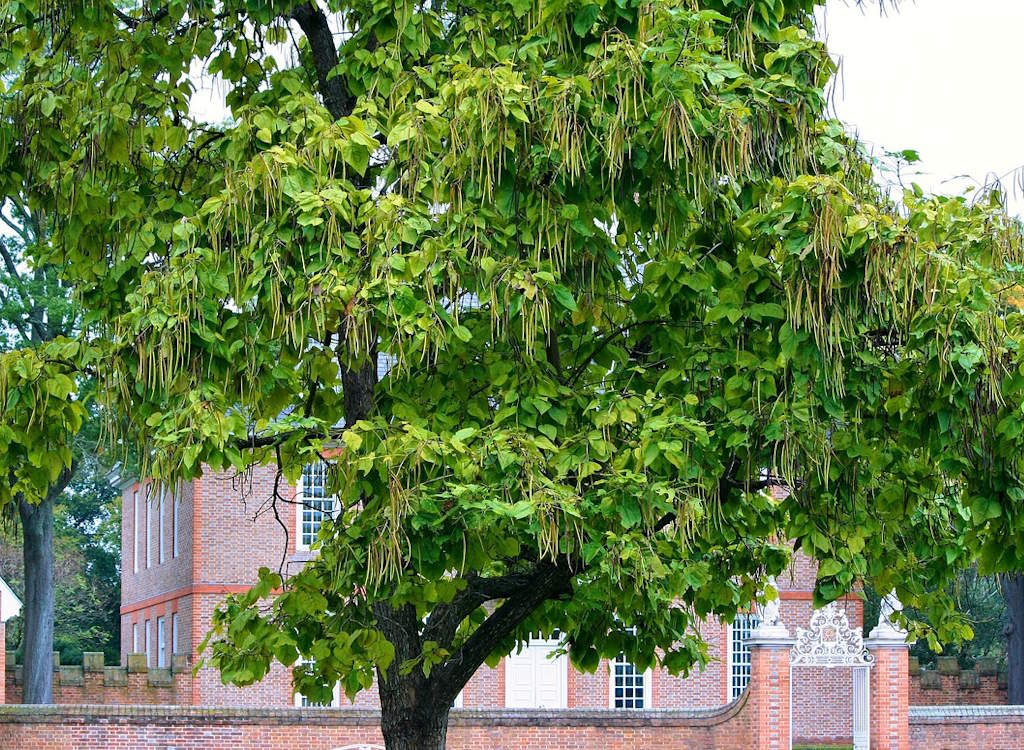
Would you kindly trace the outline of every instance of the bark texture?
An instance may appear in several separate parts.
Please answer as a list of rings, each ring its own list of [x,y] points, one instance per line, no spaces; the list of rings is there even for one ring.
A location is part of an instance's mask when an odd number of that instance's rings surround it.
[[[1003,576],[1001,582],[1008,613],[1008,621],[1004,631],[1007,638],[1008,695],[1008,703],[1014,705],[1024,705],[1024,574],[1016,573]]]
[[[54,613],[54,567],[53,536],[55,495],[51,491],[40,505],[33,505],[19,499],[18,506],[24,540],[23,551],[25,582],[23,655],[24,671],[23,704],[52,704]]]

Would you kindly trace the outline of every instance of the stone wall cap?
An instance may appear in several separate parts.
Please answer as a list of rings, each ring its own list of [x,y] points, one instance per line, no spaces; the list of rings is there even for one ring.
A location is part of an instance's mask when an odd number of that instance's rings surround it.
[[[963,718],[970,719],[992,717],[1019,717],[1024,721],[1024,705],[947,705],[943,706],[909,706],[908,713],[911,720],[918,719],[918,720],[937,719],[941,720]]]
[[[263,708],[248,708],[160,705],[98,705],[88,704],[32,705],[0,705],[0,724],[62,724],[118,721],[134,724],[148,724],[158,720],[172,724],[234,725],[272,722],[281,725],[306,725],[314,722],[319,726],[343,725],[380,726],[380,711],[345,707]],[[709,726],[730,720],[745,707],[748,690],[740,698],[723,707],[691,710],[669,709],[635,710],[595,709],[452,709],[451,725],[470,726]]]

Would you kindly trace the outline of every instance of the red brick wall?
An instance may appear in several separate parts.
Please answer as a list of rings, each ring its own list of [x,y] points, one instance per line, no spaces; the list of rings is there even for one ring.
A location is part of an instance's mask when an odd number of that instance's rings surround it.
[[[173,661],[173,669],[146,669],[143,655],[137,654],[131,658],[129,667],[105,667],[102,652],[84,654],[84,665],[70,666],[56,666],[53,682],[53,702],[57,704],[158,705],[189,704],[191,700],[192,681],[186,658],[182,655]],[[19,704],[22,698],[22,667],[14,663],[12,651],[6,654],[5,683],[6,703]]]
[[[939,657],[936,669],[920,669],[916,657],[909,660],[910,682],[910,704],[916,706],[957,705],[1001,705],[1007,703],[1007,692],[1006,673],[997,671],[997,660],[988,658],[979,659],[973,670],[961,670],[955,657]]]
[[[1024,747],[1024,706],[1006,707],[932,707],[911,709],[909,718],[910,750],[1019,750]]]
[[[357,743],[382,744],[377,712],[359,710],[341,711],[326,709],[222,709],[218,711],[185,707],[44,706],[40,707],[0,706],[0,747],[46,750],[106,750],[113,747],[173,747],[177,750],[295,750],[326,750]],[[606,711],[504,711],[496,712],[452,711],[447,746],[453,750],[575,750],[590,748],[605,750],[634,750],[638,748],[751,750],[751,716],[742,702],[724,710],[704,712],[629,713]]]

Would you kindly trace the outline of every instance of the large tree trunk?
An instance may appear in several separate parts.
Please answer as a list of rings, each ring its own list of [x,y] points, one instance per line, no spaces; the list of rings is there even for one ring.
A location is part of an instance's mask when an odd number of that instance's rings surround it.
[[[1017,573],[1002,576],[1002,589],[1008,612],[1008,622],[1004,631],[1007,637],[1008,687],[1008,704],[1024,705],[1024,574]]]
[[[43,704],[52,703],[54,612],[54,568],[53,531],[55,494],[51,492],[39,505],[32,505],[21,499],[18,504],[24,539],[23,551],[25,582],[23,655],[24,671],[23,704]]]
[[[382,712],[381,726],[387,750],[445,750],[449,707],[435,707],[429,696],[412,706],[401,697],[410,695],[410,688],[415,691],[412,683],[418,681],[415,675],[410,675],[386,686],[382,684],[379,691],[381,700]]]

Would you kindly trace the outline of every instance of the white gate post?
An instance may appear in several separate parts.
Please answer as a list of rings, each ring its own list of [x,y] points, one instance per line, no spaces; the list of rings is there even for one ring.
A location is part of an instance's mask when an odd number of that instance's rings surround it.
[[[853,750],[869,750],[870,736],[870,666],[857,666],[852,669],[853,685]]]

